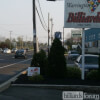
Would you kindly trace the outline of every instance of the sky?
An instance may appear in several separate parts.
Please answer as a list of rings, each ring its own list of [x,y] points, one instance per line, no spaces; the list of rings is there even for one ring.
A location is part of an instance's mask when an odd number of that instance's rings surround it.
[[[23,37],[24,40],[33,40],[33,28],[32,17],[33,19],[32,10],[32,0],[0,0],[0,36],[3,37],[9,38],[10,36],[10,31],[12,31],[11,33],[11,37],[13,38],[17,38],[18,36]],[[46,24],[48,27],[48,12],[50,15],[50,20],[52,17],[53,21],[53,25],[54,23],[53,30],[53,34],[57,31],[63,31],[64,21],[64,0],[58,1],[53,2],[44,0],[39,0],[41,8],[44,18]],[[48,40],[48,35],[47,31],[44,30],[41,25],[38,15],[36,13],[36,32],[39,42],[41,42],[46,43]],[[65,29],[65,38],[66,38],[70,37],[70,33],[71,29]],[[36,5],[41,17],[38,0],[36,0]],[[43,22],[43,19],[42,20]]]

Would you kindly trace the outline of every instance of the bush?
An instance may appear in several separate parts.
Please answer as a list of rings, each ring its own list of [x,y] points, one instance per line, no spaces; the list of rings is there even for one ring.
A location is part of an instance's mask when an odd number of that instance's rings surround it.
[[[47,61],[47,57],[45,51],[41,50],[40,52],[34,54],[33,57],[32,61],[31,62],[31,66],[40,67],[40,73],[41,75],[45,75],[46,74],[47,64],[48,66]]]
[[[99,71],[97,70],[90,70],[92,71],[88,72],[86,78],[90,80],[100,80],[100,78]]]
[[[33,82],[40,82],[44,80],[43,76],[41,75],[38,75],[34,76],[28,77],[29,80]]]
[[[66,77],[66,60],[64,54],[65,50],[63,46],[62,45],[61,41],[60,40],[56,38],[56,40],[55,38],[50,49],[50,52],[48,58],[48,73],[49,77],[54,78],[62,78]]]
[[[80,79],[81,77],[81,70],[77,67],[67,67],[67,78],[76,79],[74,78]]]
[[[99,70],[99,72],[100,72],[100,54],[99,54],[99,58],[98,58],[98,65],[99,65],[99,69],[98,70]],[[100,73],[99,73],[100,74]]]

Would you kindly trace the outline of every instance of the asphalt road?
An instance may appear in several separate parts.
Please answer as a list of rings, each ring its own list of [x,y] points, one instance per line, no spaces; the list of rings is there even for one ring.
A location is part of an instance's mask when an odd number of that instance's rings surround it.
[[[22,71],[28,68],[30,65],[32,57],[32,52],[29,52],[27,55],[27,59],[20,58],[16,59],[14,58],[14,54],[2,54],[1,52],[0,57],[0,84],[8,80]]]
[[[5,91],[1,93],[0,94],[0,100],[62,100],[62,92],[64,92],[60,90],[50,89],[35,88],[29,87],[11,87]]]

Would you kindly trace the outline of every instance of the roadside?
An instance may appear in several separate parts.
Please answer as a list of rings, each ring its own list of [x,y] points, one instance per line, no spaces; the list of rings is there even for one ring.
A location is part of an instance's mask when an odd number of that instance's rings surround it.
[[[62,91],[61,90],[49,89],[38,88],[28,87],[18,87],[14,86],[16,87],[11,87],[5,91],[1,93],[0,94],[0,100],[62,100]]]
[[[80,88],[82,88],[82,86],[56,86],[58,85],[54,86],[45,86],[47,87],[43,86],[36,86],[36,85],[34,86],[30,85],[32,86],[28,86],[22,85],[24,86],[20,86],[14,85],[16,86],[9,86],[11,87],[1,93],[0,94],[0,100],[63,100],[62,98],[62,94],[65,90],[66,92],[68,91],[72,91],[76,92],[74,91],[79,92],[80,90]],[[95,94],[100,95],[100,92],[96,92],[95,89],[96,91],[98,87],[96,88],[97,87],[91,87],[87,86],[86,88],[85,86],[83,91],[81,90],[84,94],[85,93],[90,94]],[[94,91],[87,92],[89,91],[86,90],[92,90],[92,88],[94,88]],[[91,100],[89,99],[84,99],[87,100]],[[93,100],[95,100],[94,98]],[[100,87],[99,88],[100,90]]]

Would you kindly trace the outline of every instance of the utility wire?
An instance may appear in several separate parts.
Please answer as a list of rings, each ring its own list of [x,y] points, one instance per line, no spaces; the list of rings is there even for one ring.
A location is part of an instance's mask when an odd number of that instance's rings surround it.
[[[44,18],[41,7],[39,0],[37,0],[39,5],[40,10],[44,23],[47,29],[47,27],[46,23],[44,19]]]
[[[36,10],[40,21],[42,26],[43,27],[46,32],[48,30],[46,29],[45,28],[42,21],[39,13],[37,8],[36,6]]]

